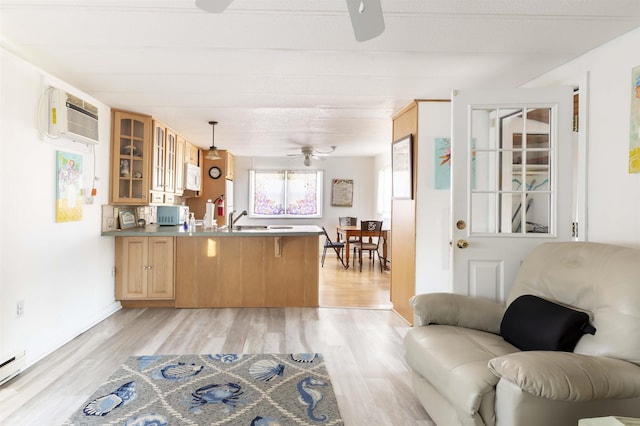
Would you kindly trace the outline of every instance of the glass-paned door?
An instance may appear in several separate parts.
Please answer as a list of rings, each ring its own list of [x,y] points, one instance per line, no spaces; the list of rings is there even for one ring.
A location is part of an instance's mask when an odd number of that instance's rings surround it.
[[[515,234],[540,233],[549,234],[552,230],[552,201],[554,197],[551,171],[553,166],[554,156],[552,128],[552,110],[548,108],[523,106],[519,108],[474,108],[471,112],[471,132],[472,148],[469,152],[471,186],[470,190],[471,232],[478,234]]]

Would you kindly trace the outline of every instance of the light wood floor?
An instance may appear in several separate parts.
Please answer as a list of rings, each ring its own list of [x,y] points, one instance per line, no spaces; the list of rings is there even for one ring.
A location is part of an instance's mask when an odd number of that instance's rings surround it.
[[[324,266],[320,268],[320,307],[349,307],[383,309],[393,309],[390,300],[390,271],[381,272],[378,260],[372,265],[368,259],[363,259],[363,267],[361,273],[358,263],[350,265],[346,271],[334,255],[330,257],[328,253]]]
[[[323,352],[334,387],[340,410],[346,425],[434,425],[413,394],[401,339],[409,328],[403,319],[388,308],[389,272],[381,274],[379,268],[358,270],[345,270],[332,258],[328,258],[321,270],[321,305],[326,306],[348,306],[352,308],[249,308],[201,309],[123,309],[84,333],[0,388],[0,424],[8,426],[41,425],[58,425],[65,421],[128,356],[155,354],[233,353],[272,353]],[[353,309],[352,306],[362,306],[369,309]]]

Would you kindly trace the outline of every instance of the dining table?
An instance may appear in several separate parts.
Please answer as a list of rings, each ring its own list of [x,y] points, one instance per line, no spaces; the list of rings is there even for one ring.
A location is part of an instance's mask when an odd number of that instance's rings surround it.
[[[339,225],[337,228],[337,242],[345,242],[345,251],[346,251],[344,260],[347,267],[349,266],[350,246],[350,242],[351,237],[360,237],[362,232],[362,237],[377,237],[378,233],[374,231],[361,230],[360,226],[356,225]],[[382,229],[381,233],[382,243],[382,257],[380,260],[383,264],[384,269],[388,270],[387,253],[387,243],[390,232],[390,229]]]

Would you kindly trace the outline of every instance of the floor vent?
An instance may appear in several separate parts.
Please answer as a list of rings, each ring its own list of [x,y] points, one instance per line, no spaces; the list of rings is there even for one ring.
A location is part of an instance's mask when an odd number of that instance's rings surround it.
[[[14,377],[19,374],[24,365],[25,361],[25,351],[19,351],[14,353],[13,353],[6,357],[1,358],[0,365],[0,386]]]

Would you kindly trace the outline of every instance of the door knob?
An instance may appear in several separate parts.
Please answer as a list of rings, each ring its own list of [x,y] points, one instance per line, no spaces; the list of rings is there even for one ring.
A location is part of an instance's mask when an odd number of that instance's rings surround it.
[[[468,247],[468,243],[466,240],[460,239],[459,239],[456,244],[458,248],[463,249],[467,248]]]

